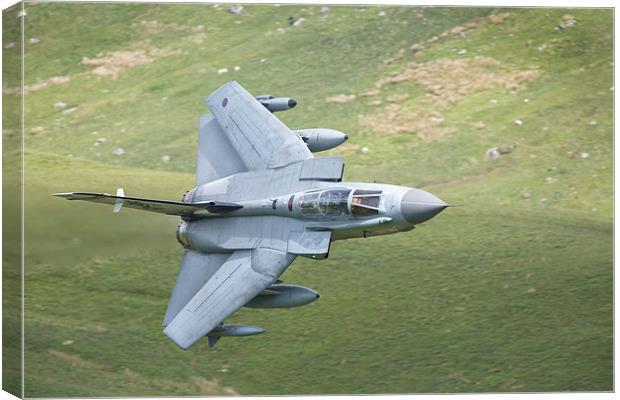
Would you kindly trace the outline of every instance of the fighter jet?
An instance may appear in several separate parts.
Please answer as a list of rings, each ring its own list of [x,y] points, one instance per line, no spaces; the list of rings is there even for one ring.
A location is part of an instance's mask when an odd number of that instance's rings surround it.
[[[308,304],[320,297],[313,289],[281,282],[279,278],[298,255],[318,260],[328,258],[332,241],[410,231],[450,206],[432,194],[420,189],[386,184],[342,182],[344,163],[342,156],[314,157],[312,153],[334,147],[347,140],[344,133],[328,129],[290,130],[272,113],[295,107],[295,100],[266,95],[254,97],[235,81],[222,86],[205,99],[212,115],[202,115],[199,121],[195,187],[185,193],[180,201],[161,200],[126,196],[121,188],[116,194],[76,192],[54,194],[69,200],[82,200],[113,205],[115,213],[126,207],[182,217],[176,232],[178,242],[184,247],[184,255],[163,321],[164,332],[180,349],[187,349],[206,336],[211,347],[223,336],[247,336],[265,332],[262,328],[244,325],[225,325],[224,321],[242,307],[269,308],[293,307]]]

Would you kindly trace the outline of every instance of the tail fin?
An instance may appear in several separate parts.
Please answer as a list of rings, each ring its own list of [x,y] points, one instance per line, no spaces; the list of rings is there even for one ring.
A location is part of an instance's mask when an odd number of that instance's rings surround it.
[[[118,198],[115,203],[114,208],[114,213],[119,213],[121,209],[123,204],[124,204],[122,198],[126,197],[125,196],[123,188],[118,188],[117,190],[116,197],[118,197]]]

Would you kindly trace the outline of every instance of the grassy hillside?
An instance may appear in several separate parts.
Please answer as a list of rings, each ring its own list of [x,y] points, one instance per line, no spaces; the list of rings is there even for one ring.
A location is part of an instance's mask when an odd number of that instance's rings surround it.
[[[245,6],[240,14],[230,14],[226,5],[80,4],[27,4],[25,56],[25,184],[26,205],[25,394],[30,397],[245,394],[293,394],[584,391],[611,391],[612,385],[612,11],[603,9],[517,9],[381,7]],[[278,116],[291,128],[328,127],[349,133],[349,142],[327,153],[346,156],[345,180],[378,181],[426,188],[448,202],[464,204],[405,234],[334,243],[328,261],[297,260],[282,279],[314,288],[323,295],[314,305],[288,310],[240,310],[230,322],[260,325],[269,331],[259,337],[222,340],[214,350],[201,343],[183,353],[161,333],[161,321],[183,251],[173,238],[177,219],[124,209],[120,216],[103,206],[70,203],[48,196],[54,192],[76,190],[111,191],[122,185],[128,194],[175,199],[192,186],[198,115],[208,112],[202,99],[222,84],[234,78],[254,94],[269,93],[297,98],[299,106]],[[4,172],[17,172],[18,127],[4,124]],[[5,14],[5,42],[17,37],[19,19]],[[4,84],[4,99],[16,100],[15,86]],[[5,210],[17,209],[17,198],[5,200]],[[486,154],[493,147],[504,153],[494,160]],[[4,59],[17,56],[4,43]],[[16,189],[15,182],[4,180],[5,190]],[[15,262],[15,252],[2,261]],[[5,117],[17,110],[4,108]]]

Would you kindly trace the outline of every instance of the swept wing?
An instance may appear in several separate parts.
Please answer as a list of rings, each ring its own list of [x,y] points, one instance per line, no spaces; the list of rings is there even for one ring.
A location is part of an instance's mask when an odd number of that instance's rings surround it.
[[[66,193],[57,193],[52,195],[70,200],[81,200],[98,203],[114,205],[115,207],[114,211],[118,212],[121,206],[142,210],[185,217],[194,217],[205,216],[211,214],[220,214],[236,210],[243,207],[239,204],[215,201],[209,201],[197,203],[187,203],[165,200],[133,197],[129,197],[122,195],[112,195],[105,193],[79,192],[70,192]],[[120,189],[118,193],[123,193]]]
[[[302,161],[314,157],[307,146],[299,136],[295,134],[248,92],[236,82],[232,81],[224,85],[210,95],[206,101],[208,106],[220,127],[224,131],[247,171],[281,167],[298,161]]]
[[[227,318],[273,283],[292,262],[296,256],[271,249],[259,248],[251,250],[240,250],[233,252],[211,277],[196,293],[164,329],[164,333],[176,344],[183,349],[187,349],[217,327]]]

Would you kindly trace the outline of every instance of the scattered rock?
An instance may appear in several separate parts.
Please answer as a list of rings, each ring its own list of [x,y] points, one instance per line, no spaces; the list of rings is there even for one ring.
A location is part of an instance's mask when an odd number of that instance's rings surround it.
[[[226,10],[231,14],[239,14],[242,12],[243,8],[243,6],[239,5],[235,5],[230,7]]]
[[[330,103],[339,104],[343,104],[352,101],[356,99],[356,95],[353,94],[349,95],[342,94],[338,95],[326,98],[326,102]]]
[[[69,345],[73,344],[75,342],[72,340],[67,340],[62,343],[62,344],[66,346]]]
[[[227,68],[224,68],[220,69],[216,72],[219,74],[223,74],[228,72],[228,69]]]
[[[113,154],[117,156],[121,156],[125,154],[125,151],[121,148],[117,148],[113,150]]]
[[[27,16],[27,14],[26,10],[22,10],[18,12],[17,16],[18,18]]]
[[[495,99],[491,99],[489,102],[494,105],[498,104],[498,101]]]
[[[466,49],[460,49],[462,50],[458,51],[457,55],[464,55],[468,52],[467,51]]]
[[[518,119],[516,119],[515,121],[514,119],[514,124],[518,126],[519,126],[523,125],[523,121]]]
[[[61,101],[54,103],[54,107],[57,109],[64,109],[66,107],[66,103],[65,103]]]
[[[489,158],[493,160],[499,158],[501,155],[497,147],[493,147],[489,149],[488,149],[486,153],[486,156]]]
[[[569,15],[566,15],[562,17],[565,25],[565,27],[570,27],[574,25],[576,21],[573,17]]]
[[[380,94],[379,90],[369,90],[359,94],[359,96],[364,97],[372,97],[376,96]]]
[[[279,33],[285,33],[285,29],[281,28],[277,28],[276,31]]]
[[[362,147],[361,150],[362,153],[367,153],[369,152],[369,148],[367,147]]]
[[[31,129],[31,133],[35,135],[38,135],[44,133],[45,130],[46,129],[40,126],[39,126]]]
[[[34,44],[36,44],[40,42],[40,39],[35,37],[29,39],[29,43]]]
[[[260,61],[260,63],[263,63],[268,60],[266,58],[262,58]]]
[[[319,11],[319,12],[324,14],[325,13],[329,12],[329,7],[324,7],[326,6],[322,7],[321,8]]]
[[[103,138],[100,138],[96,139],[95,143],[100,144],[106,143],[107,141],[107,139],[102,137]]]
[[[527,293],[535,293],[536,291],[536,289],[534,288],[529,288],[527,291]]]
[[[497,151],[502,155],[511,153],[516,147],[516,145],[512,144],[514,145],[501,145],[497,147]]]
[[[478,129],[482,129],[486,127],[486,124],[484,122],[480,121],[473,123],[472,126],[473,128]]]
[[[580,152],[579,155],[580,158],[584,159],[589,157],[589,154],[586,152]]]
[[[523,191],[521,195],[522,197],[522,198],[527,200],[531,198],[531,194],[529,192],[525,191],[524,192]]]
[[[597,125],[597,121],[590,121],[589,124],[591,126],[595,126]]]
[[[6,49],[10,49],[15,47],[15,43],[13,42],[11,42],[7,44],[3,47]]]
[[[169,162],[171,159],[172,158],[168,155],[163,155],[161,158],[162,161],[165,162]]]
[[[526,97],[523,101],[525,102],[523,103],[529,103],[529,99],[527,98]]]
[[[73,108],[66,109],[63,111],[61,112],[64,114],[69,114],[75,112],[77,109],[77,107],[71,107]]]
[[[545,179],[545,183],[548,184],[554,184],[558,182],[558,179],[556,178],[548,177]]]
[[[302,17],[298,19],[293,22],[292,25],[293,27],[297,27],[301,25],[305,20],[306,19]]]
[[[381,17],[385,16],[386,14],[386,12],[384,11],[380,11],[377,15]]]
[[[164,96],[160,98],[160,101],[163,103],[167,102],[168,98],[167,96]]]
[[[422,44],[416,43],[417,44],[413,44],[410,48],[410,51],[415,54],[425,48],[424,47]]]
[[[372,107],[376,107],[381,105],[382,103],[382,101],[380,100],[375,100],[367,102],[367,105]]]
[[[234,69],[234,71],[238,71],[242,68],[239,66],[235,66]]]
[[[572,27],[576,22],[576,21],[573,17],[569,15],[565,15],[563,18],[563,22],[557,25],[556,25],[555,29],[559,31]]]

